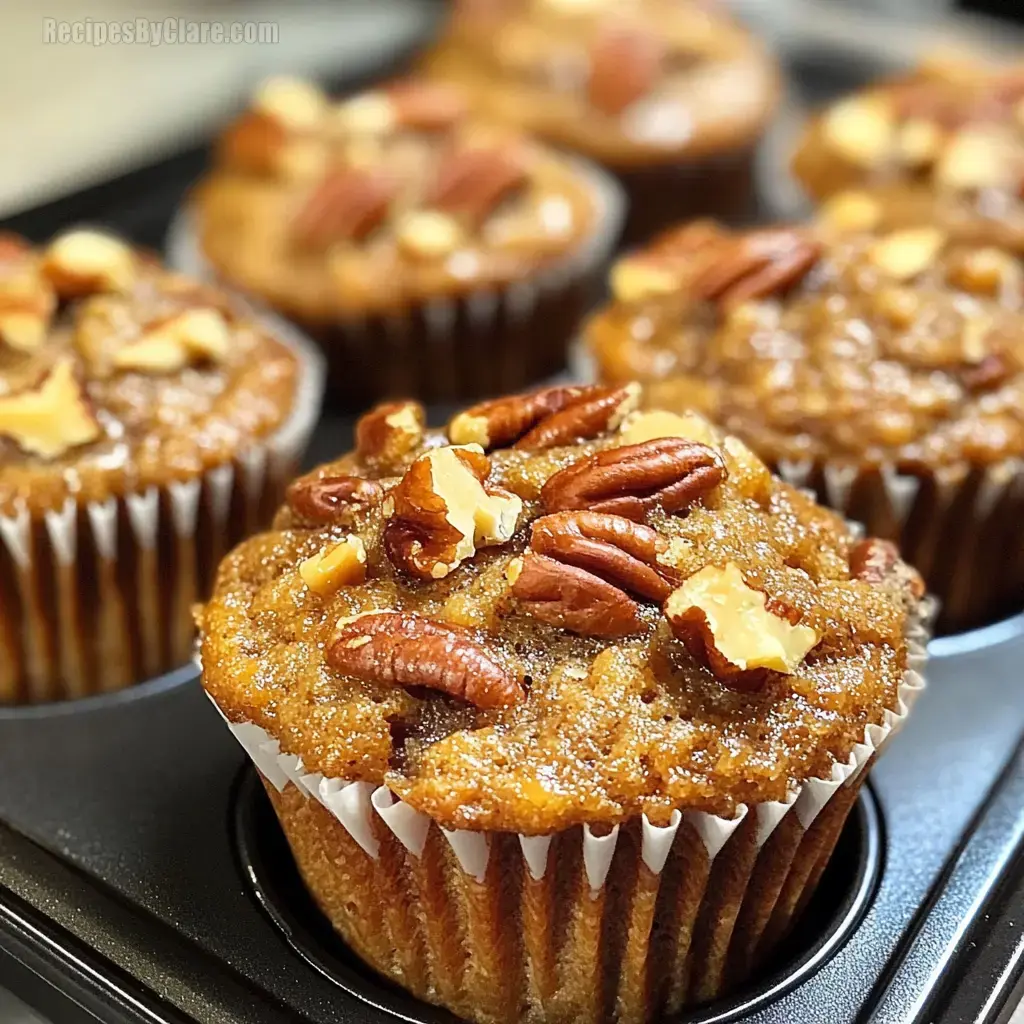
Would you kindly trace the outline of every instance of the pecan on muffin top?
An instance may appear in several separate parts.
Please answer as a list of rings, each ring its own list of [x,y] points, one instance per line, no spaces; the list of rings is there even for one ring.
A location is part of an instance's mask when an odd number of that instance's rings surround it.
[[[808,123],[791,164],[797,179],[818,201],[850,189],[869,189],[878,207],[877,222],[887,228],[924,224],[935,225],[965,240],[1003,245],[1019,252],[1024,250],[1024,67],[941,61],[927,63],[908,77],[876,85],[837,102]]]
[[[262,87],[248,111],[220,139],[213,170],[196,191],[195,208],[202,251],[221,276],[293,316],[313,321],[400,310],[407,306],[514,282],[565,257],[594,231],[599,212],[593,188],[572,163],[518,134],[470,120],[461,92],[449,87],[404,79],[335,103],[308,82],[276,78]]]
[[[804,779],[826,776],[898,702],[921,581],[883,541],[859,541],[842,519],[776,478],[738,439],[720,434],[699,416],[634,412],[636,387],[557,387],[482,404],[452,419],[445,432],[425,430],[421,407],[393,402],[372,411],[359,425],[357,451],[297,481],[271,532],[245,542],[223,563],[213,598],[200,613],[204,685],[230,719],[259,724],[312,774],[381,784],[447,828],[547,833],[582,822],[612,824],[643,813],[661,823],[678,807],[730,816],[739,804],[785,799]]]
[[[33,514],[62,508],[67,500],[98,502],[193,477],[212,467],[228,463],[251,444],[272,434],[291,414],[300,369],[295,353],[268,333],[221,292],[160,267],[156,261],[108,235],[83,230],[65,233],[40,250],[12,234],[0,237],[0,515]]]
[[[651,404],[676,409],[694,407],[740,436],[773,466],[784,460],[844,461],[858,465],[892,465],[910,473],[940,467],[985,466],[1024,454],[1024,267],[1014,255],[997,248],[956,241],[938,226],[879,232],[870,229],[874,210],[870,198],[860,197],[842,212],[848,228],[858,217],[867,230],[838,233],[830,221],[807,227],[776,227],[733,233],[707,221],[682,226],[619,262],[612,272],[613,301],[588,325],[587,338],[602,377],[612,382],[640,377]]]

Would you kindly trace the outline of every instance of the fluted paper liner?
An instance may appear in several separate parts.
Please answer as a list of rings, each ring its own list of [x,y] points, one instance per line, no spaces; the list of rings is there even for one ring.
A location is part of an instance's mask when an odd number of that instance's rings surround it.
[[[829,777],[808,780],[782,801],[739,807],[730,820],[703,812],[673,811],[666,825],[654,825],[645,815],[609,829],[575,828],[543,837],[445,829],[397,798],[388,788],[306,774],[300,761],[257,725],[223,719],[258,768],[309,889],[341,935],[373,967],[424,999],[479,1022],[642,1022],[716,996],[744,981],[786,935],[823,872],[871,762],[902,726],[922,689],[928,630],[916,620],[908,631],[908,664],[895,709],[885,711],[881,724],[868,726],[846,762],[835,764]]]
[[[620,189],[611,177],[585,161],[566,157],[591,193],[597,209],[593,229],[559,260],[536,270],[523,279],[501,287],[479,288],[460,297],[440,297],[383,313],[364,316],[349,315],[328,321],[308,322],[294,315],[296,324],[325,351],[328,361],[329,385],[333,393],[345,400],[364,404],[378,397],[416,397],[431,401],[466,399],[520,390],[563,371],[567,346],[594,298],[622,226],[625,203]],[[177,269],[208,280],[221,280],[201,251],[193,216],[186,208],[173,219],[166,243],[168,263]]]
[[[820,463],[810,460],[781,460],[775,470],[789,483],[811,490],[821,500],[848,517],[863,523],[869,535],[894,539],[905,559],[919,570],[942,606],[937,625],[945,632],[960,631],[990,622],[1019,609],[1024,599],[1024,552],[1016,536],[1024,510],[1024,459],[1008,458],[986,467],[958,465],[909,473],[892,464],[867,467],[837,462]]]
[[[292,413],[276,432],[239,453],[234,461],[208,470],[200,477],[96,502],[78,502],[70,497],[63,506],[33,519],[25,506],[0,517],[0,703],[39,703],[120,689],[189,662],[194,640],[191,607],[203,594],[221,557],[236,543],[268,520],[297,470],[319,412],[323,383],[322,360],[318,352],[286,325],[275,321],[269,328],[296,351],[300,369]]]

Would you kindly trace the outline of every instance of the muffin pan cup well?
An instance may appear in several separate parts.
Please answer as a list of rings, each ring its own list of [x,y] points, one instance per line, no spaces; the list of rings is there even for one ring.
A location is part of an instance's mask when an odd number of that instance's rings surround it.
[[[396,1019],[437,1022],[439,1011],[401,994],[357,963],[323,919],[286,895],[296,870],[286,857],[269,856],[270,876],[257,870],[234,823],[255,800],[264,825],[277,828],[250,769],[239,778],[244,756],[199,686],[192,668],[169,677],[85,700],[0,710],[0,981],[42,1006],[53,992],[31,981],[39,973],[82,1004],[84,985],[111,1022],[248,1021],[383,1024]],[[731,998],[667,1020],[809,1024],[874,1020],[917,1022],[918,1002],[975,968],[961,940],[997,906],[1015,877],[1006,867],[1024,844],[1024,776],[999,776],[1024,734],[1024,619],[1014,619],[978,632],[932,641],[928,686],[901,734],[871,771],[870,784],[879,813],[880,875],[857,919],[837,930],[835,913],[803,918],[791,946]],[[350,443],[352,423],[328,415],[315,436],[313,460]],[[842,856],[817,890],[825,903],[856,888],[854,857]],[[994,974],[956,996],[1003,999],[1002,973],[1012,989],[1016,968]],[[1012,967],[1016,938],[1005,930],[985,954]],[[859,810],[840,841],[839,851],[858,845]],[[881,996],[897,1002],[898,1014],[872,1017]],[[348,988],[329,976],[341,963],[356,973]],[[279,912],[273,917],[260,902],[272,888]],[[285,840],[276,833],[254,840],[258,848]],[[292,947],[307,942],[316,966]],[[922,928],[945,941],[921,941]],[[34,964],[28,976],[14,962]]]
[[[565,370],[568,342],[597,296],[623,224],[624,199],[616,180],[592,164],[570,157],[576,177],[588,187],[596,208],[593,229],[567,254],[513,283],[415,303],[391,312],[315,322],[296,316],[293,321],[326,355],[330,398],[342,408],[361,409],[384,397],[414,397],[429,402],[459,402],[521,390]],[[168,263],[174,268],[215,281],[217,274],[202,254],[192,217],[184,207],[172,221],[167,240]]]

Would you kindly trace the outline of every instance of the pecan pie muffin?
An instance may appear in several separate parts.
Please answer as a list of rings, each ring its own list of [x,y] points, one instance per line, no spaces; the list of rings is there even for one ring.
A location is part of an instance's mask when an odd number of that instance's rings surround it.
[[[819,496],[876,535],[894,539],[944,603],[940,625],[950,631],[984,623],[1024,605],[1024,558],[1018,557],[1024,449],[1024,266],[1016,256],[999,248],[958,241],[934,225],[890,231],[870,230],[878,212],[871,196],[846,197],[814,226],[731,233],[707,221],[684,226],[617,264],[611,277],[615,300],[589,323],[587,337],[602,379],[612,382],[640,377],[647,384],[647,402],[672,409],[696,408],[741,437],[789,481],[813,488]],[[858,218],[865,230],[849,230]]]
[[[681,218],[705,214],[730,219],[743,219],[753,210],[753,154],[778,102],[779,80],[775,63],[756,39],[734,21],[724,6],[695,0],[641,0],[626,4],[607,0],[457,0],[447,32],[422,61],[425,74],[463,86],[481,112],[594,159],[615,172],[626,187],[630,203],[626,235],[636,241]]]
[[[810,195],[819,201],[845,191],[870,190],[882,225],[891,228],[933,224],[966,241],[1003,246],[1024,252],[1024,65],[1009,68],[948,62],[930,63],[906,78],[878,85],[837,102],[808,124],[793,160],[793,172]]]
[[[41,702],[117,689],[184,664],[192,655],[191,605],[206,595],[217,563],[237,541],[269,520],[297,466],[320,401],[318,357],[277,337],[219,291],[161,268],[156,261],[109,235],[81,230],[65,233],[40,250],[12,234],[0,236],[0,704]]]
[[[213,598],[200,613],[204,686],[257,766],[305,881],[331,923],[363,960],[416,995],[475,1022],[645,1022],[735,989],[775,949],[817,884],[872,759],[923,686],[922,584],[887,541],[859,540],[843,519],[772,475],[744,444],[694,415],[633,411],[639,388],[554,387],[481,404],[453,418],[444,432],[426,430],[420,406],[395,402],[373,410],[359,425],[357,450],[295,483],[272,531],[243,543],[222,565]]]
[[[214,167],[195,194],[193,208],[201,255],[220,277],[283,312],[320,343],[329,360],[332,391],[349,404],[408,394],[433,400],[478,397],[521,386],[564,369],[566,347],[597,284],[606,253],[619,233],[618,193],[603,174],[575,159],[554,153],[508,129],[490,127],[468,117],[462,95],[452,87],[404,80],[334,103],[307,82],[273,80],[256,95],[253,106],[221,139]]]

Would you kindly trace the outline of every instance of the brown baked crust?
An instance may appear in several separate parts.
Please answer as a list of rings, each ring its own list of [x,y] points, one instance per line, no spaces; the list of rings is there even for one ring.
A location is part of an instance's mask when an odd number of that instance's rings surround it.
[[[222,277],[306,322],[324,322],[402,310],[437,298],[456,297],[517,282],[569,257],[600,228],[595,188],[578,166],[509,130],[484,126],[469,117],[460,90],[404,79],[335,103],[306,82],[274,80],[255,96],[252,107],[221,138],[214,167],[195,192],[193,205],[202,252]]]
[[[112,238],[91,232],[70,232],[40,250],[11,235],[0,244],[0,514],[60,508],[66,500],[101,501],[179,480],[191,480],[206,469],[232,461],[244,448],[272,434],[290,416],[300,367],[295,353],[271,335],[223,292],[161,268],[157,261]],[[41,438],[32,418],[37,412],[46,426]]]
[[[418,434],[415,417],[389,406],[387,444],[352,454],[300,481],[272,531],[242,544],[222,565],[213,597],[200,615],[205,687],[230,718],[262,725],[312,773],[383,784],[446,827],[548,833],[581,822],[614,824],[644,812],[659,823],[676,807],[729,815],[738,804],[782,799],[801,780],[827,775],[891,708],[907,667],[907,630],[921,586],[915,574],[885,552],[865,554],[842,519],[776,478],[735,438],[725,441],[700,417],[667,423],[633,415],[618,425],[632,391],[595,433],[593,419],[579,418],[578,442],[554,447],[500,447],[485,455],[444,448],[444,433]],[[452,559],[454,512],[422,488],[426,464],[441,495],[440,470],[457,457],[482,476],[493,514],[521,504],[513,534],[501,542],[491,525],[488,546]],[[492,403],[453,420],[448,429],[455,440],[527,437],[529,426],[594,398],[584,394]],[[740,590],[764,609],[759,624],[784,636],[786,666],[747,654],[741,673],[728,618]],[[677,616],[679,587],[710,571],[726,589],[725,611]],[[336,544],[350,534],[366,556],[330,582],[317,567],[336,563]],[[628,494],[651,496],[610,511],[606,501]],[[377,479],[381,488],[359,488],[346,477]],[[326,487],[330,501],[310,501],[308,490]],[[714,478],[695,476],[699,465],[719,466]]]
[[[464,87],[481,113],[586,154],[618,170],[679,160],[699,160],[748,147],[761,136],[780,96],[777,67],[762,46],[719,5],[688,0],[644,0],[625,9],[604,3],[580,5],[516,0],[463,0],[456,8],[446,35],[421,61],[426,74]]]
[[[953,241],[939,228],[839,232],[830,218],[853,213],[869,222],[878,214],[871,197],[860,196],[848,207],[826,209],[818,225],[732,233],[707,222],[681,226],[617,265],[612,278],[619,297],[593,318],[585,332],[602,380],[641,379],[647,386],[647,402],[667,409],[695,408],[745,439],[773,466],[781,459],[841,460],[859,465],[891,464],[907,471],[957,465],[989,465],[1024,453],[1024,322],[1019,297],[1024,265],[1008,251]]]
[[[819,201],[848,189],[870,189],[880,208],[880,224],[888,228],[932,223],[964,240],[1024,250],[1024,205],[1020,191],[1024,180],[1024,65],[1009,67],[942,61],[925,64],[910,75],[868,88],[829,107],[808,123],[793,155],[792,170],[809,194]]]

